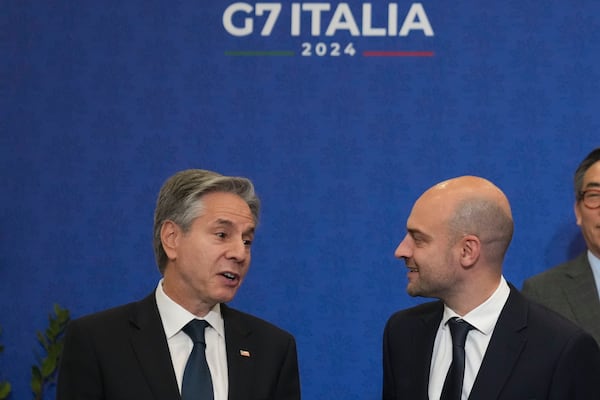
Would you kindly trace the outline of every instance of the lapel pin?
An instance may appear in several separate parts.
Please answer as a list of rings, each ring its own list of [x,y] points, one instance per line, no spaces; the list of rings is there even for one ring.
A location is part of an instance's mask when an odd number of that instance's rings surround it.
[[[241,350],[239,351],[241,356],[246,357],[250,357],[250,352],[246,350]]]

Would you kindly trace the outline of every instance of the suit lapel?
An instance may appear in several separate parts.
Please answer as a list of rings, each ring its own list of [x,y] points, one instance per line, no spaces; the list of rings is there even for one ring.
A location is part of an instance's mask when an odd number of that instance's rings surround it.
[[[593,274],[587,258],[587,252],[585,252],[570,263],[565,273],[568,278],[563,285],[563,291],[574,315],[577,323],[583,328],[591,333],[596,337],[600,337],[600,330],[597,323],[600,319],[600,302]]]
[[[137,357],[141,369],[151,390],[154,394],[154,398],[158,400],[180,400],[180,395],[163,327],[153,293],[136,304],[129,320],[132,346]]]
[[[248,341],[252,331],[243,322],[236,313],[224,304],[221,304],[221,310],[224,321],[229,383],[235,382],[235,385],[229,385],[229,389],[228,400],[240,400],[248,398],[248,394],[251,393],[252,381],[252,376],[254,376],[254,361],[253,357],[255,350]]]
[[[470,395],[469,399],[493,399],[497,398],[502,388],[509,377],[526,343],[526,334],[528,306],[525,300],[511,284],[511,292],[497,322]]]

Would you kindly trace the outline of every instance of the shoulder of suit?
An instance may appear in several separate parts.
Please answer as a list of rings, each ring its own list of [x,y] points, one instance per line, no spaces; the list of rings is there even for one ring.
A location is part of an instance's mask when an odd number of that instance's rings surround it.
[[[525,280],[530,284],[541,283],[548,279],[555,279],[565,275],[569,271],[575,268],[581,268],[582,266],[587,264],[587,252],[584,252],[576,257],[565,262],[552,267],[531,277]]]
[[[443,312],[443,302],[439,301],[431,301],[424,303],[405,309],[397,311],[389,317],[389,322],[393,322],[401,320],[421,319],[422,318],[435,315],[439,313],[440,317]]]
[[[120,305],[99,311],[84,315],[73,320],[71,323],[79,324],[81,325],[104,326],[110,323],[121,320],[128,321],[134,311],[142,307],[152,307],[152,305],[156,306],[154,299],[154,292],[152,294],[141,300]]]
[[[221,312],[226,325],[228,320],[234,320],[238,323],[252,327],[252,330],[259,330],[267,331],[271,333],[277,333],[286,336],[293,337],[291,333],[281,328],[273,323],[251,314],[244,312],[221,303]]]
[[[567,318],[543,305],[537,303],[533,301],[528,301],[529,305],[528,321],[535,326],[541,327],[543,332],[548,335],[548,340],[550,340],[550,336],[558,335],[568,338],[577,335],[587,335],[582,328],[578,326]]]

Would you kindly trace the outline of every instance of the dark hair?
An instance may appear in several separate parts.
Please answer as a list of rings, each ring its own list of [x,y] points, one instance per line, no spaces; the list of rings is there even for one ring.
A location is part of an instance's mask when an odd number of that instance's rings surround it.
[[[590,152],[586,157],[579,165],[575,173],[574,180],[574,184],[575,196],[578,202],[582,199],[581,193],[583,189],[584,176],[588,169],[594,164],[600,160],[600,147]]]
[[[232,193],[239,196],[247,203],[254,218],[254,222],[258,224],[258,216],[260,208],[260,201],[255,193],[254,186],[248,178],[225,176],[211,171],[198,169],[189,169],[177,173],[168,179],[163,185],[159,193],[154,215],[154,226],[153,245],[157,264],[160,272],[164,273],[168,259],[161,243],[160,232],[165,221],[170,220],[177,224],[185,233],[189,230],[194,220],[201,214],[203,207],[201,197],[209,193],[218,192]]]

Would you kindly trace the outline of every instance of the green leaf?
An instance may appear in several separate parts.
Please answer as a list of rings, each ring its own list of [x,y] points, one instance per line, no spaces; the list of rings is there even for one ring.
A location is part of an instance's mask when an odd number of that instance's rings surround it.
[[[64,309],[57,313],[57,316],[61,324],[64,325],[70,320],[70,314],[69,310]]]
[[[57,360],[59,359],[62,348],[62,347],[60,343],[54,343],[49,346],[48,353],[48,358],[53,360]]]
[[[0,400],[3,400],[7,398],[11,391],[11,387],[10,383],[6,382],[0,382]]]
[[[49,318],[49,330],[55,330],[59,328],[59,324],[56,318],[51,316],[51,318]]]
[[[40,331],[38,331],[36,335],[38,340],[45,350],[46,349],[48,348],[48,343],[46,339]]]
[[[38,394],[41,393],[42,385],[42,375],[40,370],[37,366],[33,366],[32,369],[32,373],[31,388],[34,394]]]
[[[49,314],[48,319],[48,325],[44,333],[37,331],[37,339],[46,352],[46,356],[40,360],[40,364],[32,367],[31,387],[36,399],[42,399],[44,396],[44,388],[50,383],[55,382],[55,377],[57,372],[57,368],[62,351],[64,338],[62,336],[70,319],[70,314],[68,310],[62,309],[59,305],[55,304],[53,309],[55,315]]]
[[[53,373],[56,368],[56,359],[46,358],[42,361],[42,366],[41,370],[42,378],[48,378]]]

